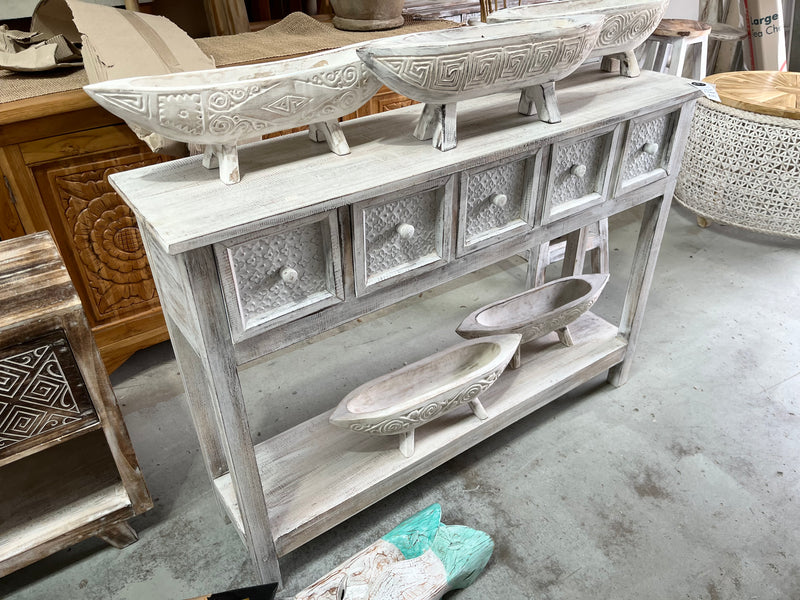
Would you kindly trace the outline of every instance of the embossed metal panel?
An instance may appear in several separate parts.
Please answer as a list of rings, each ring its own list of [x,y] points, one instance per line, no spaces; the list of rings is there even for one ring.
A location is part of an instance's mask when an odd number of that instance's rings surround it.
[[[533,182],[534,174],[538,169],[538,154],[531,157],[506,160],[500,164],[467,171],[461,176],[458,246],[458,255],[484,247],[516,233],[522,228],[532,228]]]
[[[0,458],[5,458],[19,452],[75,431],[87,425],[98,422],[97,416],[64,333],[58,331],[22,344],[0,349]]]
[[[353,205],[354,238],[353,243],[355,264],[356,294],[363,294],[384,283],[437,266],[448,260],[449,240],[446,233],[449,229],[449,197],[452,193],[452,183],[449,178],[446,183],[434,187],[378,198]]]
[[[673,133],[677,123],[678,112],[671,112],[654,116],[649,116],[645,118],[632,120],[629,125],[623,155],[619,191],[624,192],[667,176],[669,169]]]
[[[343,300],[337,223],[335,212],[330,212],[237,238],[215,246],[224,294],[228,308],[234,341],[293,319],[301,317]]]

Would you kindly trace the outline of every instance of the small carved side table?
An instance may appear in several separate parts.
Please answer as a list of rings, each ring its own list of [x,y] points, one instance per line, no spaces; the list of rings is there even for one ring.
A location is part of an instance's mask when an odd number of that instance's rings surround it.
[[[0,577],[92,535],[120,548],[136,541],[137,536],[126,520],[153,507],[141,473],[127,431],[79,299],[50,234],[44,232],[0,242],[0,438]]]

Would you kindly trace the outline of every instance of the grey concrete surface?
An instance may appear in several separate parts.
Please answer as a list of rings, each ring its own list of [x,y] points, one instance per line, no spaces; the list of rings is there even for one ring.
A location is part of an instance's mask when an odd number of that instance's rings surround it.
[[[432,501],[441,503],[446,523],[462,523],[491,533],[497,547],[486,570],[471,588],[453,593],[448,598],[572,600],[583,599],[800,599],[800,340],[800,244],[717,226],[700,230],[688,212],[673,207],[630,382],[617,390],[599,379],[545,407],[366,510],[282,560],[286,596],[297,591]],[[233,528],[222,520],[204,471],[170,346],[166,343],[136,354],[111,377],[156,507],[133,522],[141,541],[120,551],[90,539],[0,580],[0,597],[27,600],[50,598],[104,600],[181,599],[256,583],[245,550]],[[525,275],[521,260],[509,262],[425,294],[343,332],[248,366],[242,376],[256,441],[329,408],[357,384],[458,341],[453,330],[463,316],[481,304],[521,289]],[[612,278],[595,310],[606,318],[617,319],[638,226],[637,215],[626,214],[611,222]]]

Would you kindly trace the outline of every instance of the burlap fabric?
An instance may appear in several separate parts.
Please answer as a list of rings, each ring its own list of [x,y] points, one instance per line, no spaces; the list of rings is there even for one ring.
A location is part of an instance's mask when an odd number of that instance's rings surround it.
[[[348,32],[335,29],[331,23],[321,22],[302,13],[292,13],[278,23],[258,32],[198,39],[197,43],[204,52],[214,57],[217,66],[265,61],[299,55],[390,36],[455,27],[456,23],[442,20],[428,21],[409,21],[401,28],[379,32]],[[89,81],[83,69],[63,70],[36,74],[18,73],[0,69],[0,104],[48,94],[79,89]]]

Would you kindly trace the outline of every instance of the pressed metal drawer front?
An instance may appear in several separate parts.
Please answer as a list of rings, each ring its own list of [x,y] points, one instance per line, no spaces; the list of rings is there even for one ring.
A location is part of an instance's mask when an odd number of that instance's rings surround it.
[[[532,226],[531,205],[531,174],[536,157],[515,160],[499,165],[467,172],[462,178],[459,247],[460,251],[470,251],[487,245],[520,228],[528,228]]]
[[[612,144],[614,135],[613,130],[605,133],[572,142],[562,143],[554,145],[548,189],[547,206],[545,220],[552,220],[577,211],[589,204],[601,201],[607,197]]]
[[[234,337],[239,337],[246,331],[274,326],[291,318],[296,318],[341,301],[341,281],[337,223],[334,214],[325,214],[238,238],[216,248],[229,314],[238,316],[231,319]]]
[[[0,458],[5,458],[25,449],[41,444],[98,421],[95,411],[64,333],[59,331],[25,343],[0,349]]]
[[[655,117],[632,121],[629,126],[624,152],[623,164],[621,174],[621,187],[623,191],[651,182],[667,175],[673,135],[677,120],[678,113],[674,112]]]
[[[447,213],[444,209],[445,197],[452,186],[448,185],[404,195],[367,201],[354,206],[354,250],[356,265],[356,293],[364,293],[379,284],[417,273],[422,269],[435,267],[446,260],[448,243],[445,238],[445,221]]]

